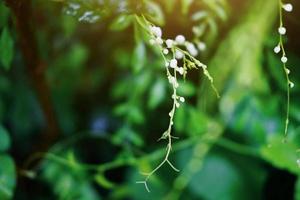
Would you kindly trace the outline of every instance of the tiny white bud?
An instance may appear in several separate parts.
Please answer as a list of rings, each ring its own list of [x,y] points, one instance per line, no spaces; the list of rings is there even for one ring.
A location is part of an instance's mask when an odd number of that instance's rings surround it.
[[[175,41],[180,45],[184,44],[185,40],[185,37],[182,35],[178,35],[177,37],[176,35]]]
[[[283,63],[287,63],[288,60],[286,56],[282,56],[281,59],[282,64]]]
[[[293,82],[289,82],[289,84],[290,88],[294,88],[294,86],[295,86]]]
[[[288,3],[289,4],[285,4],[282,6],[285,11],[290,12],[294,9],[293,8],[292,4]]]
[[[168,67],[169,66],[169,62],[165,62],[165,67]]]
[[[193,56],[197,56],[198,52],[194,45],[195,44],[189,43],[187,43],[186,47],[189,53]]]
[[[163,44],[163,40],[159,37],[156,38],[156,42],[158,45],[162,45]]]
[[[285,68],[286,73],[289,74],[290,74],[290,70],[287,68]]]
[[[163,52],[166,56],[169,52],[169,50],[167,49],[163,49]]]
[[[198,49],[201,51],[207,50],[206,49],[206,44],[203,42],[199,42],[197,45]]]
[[[277,45],[274,49],[274,51],[276,54],[280,52],[281,50],[280,45]]]
[[[182,103],[185,102],[185,98],[184,97],[180,97],[180,99],[179,99]]]
[[[177,50],[176,49],[175,54],[176,59],[181,59],[185,56],[184,55],[181,51]]]
[[[174,43],[174,41],[170,39],[167,39],[166,42],[167,48],[172,48],[172,47]]]
[[[156,37],[162,37],[162,31],[160,27],[152,26],[151,25],[150,30]]]
[[[172,68],[176,68],[177,67],[177,63],[178,63],[176,59],[172,59],[170,62],[170,67]]]
[[[180,103],[176,102],[175,104],[178,109],[180,107]]]
[[[184,73],[184,68],[183,67],[179,67],[178,69],[177,67],[177,72],[178,70],[179,74],[183,75]]]
[[[286,33],[286,28],[282,26],[278,28],[278,31],[280,35],[285,35]]]
[[[153,45],[155,44],[155,40],[154,39],[150,39],[149,42],[152,46]]]

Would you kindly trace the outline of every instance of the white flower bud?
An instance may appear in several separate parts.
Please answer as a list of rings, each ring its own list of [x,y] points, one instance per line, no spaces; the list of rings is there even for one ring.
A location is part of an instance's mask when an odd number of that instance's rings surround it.
[[[180,99],[179,99],[182,103],[185,102],[185,98],[184,97],[180,97]]]
[[[182,35],[178,35],[177,37],[176,35],[175,41],[180,45],[184,44],[185,40],[185,37]]]
[[[281,50],[280,45],[277,45],[274,49],[274,51],[276,54],[280,52]]]
[[[165,62],[165,67],[168,67],[169,66],[169,62]]]
[[[287,68],[285,68],[285,72],[288,74],[290,74],[290,70]]]
[[[155,44],[155,40],[154,39],[150,39],[149,42],[152,46],[153,45]]]
[[[285,11],[290,12],[294,9],[293,8],[292,4],[288,3],[289,4],[285,4],[282,6]]]
[[[166,56],[169,52],[169,50],[167,49],[163,49],[163,52]]]
[[[193,56],[197,56],[198,52],[194,45],[195,44],[189,43],[186,45],[186,47],[189,53]]]
[[[152,26],[151,25],[150,30],[156,37],[157,37],[161,38],[162,36],[162,31],[160,27]]]
[[[286,28],[282,26],[278,28],[278,31],[280,35],[285,35],[286,33]]]
[[[287,63],[288,60],[286,56],[282,56],[281,59],[282,64],[283,63]]]
[[[172,48],[172,47],[174,43],[174,41],[170,39],[167,39],[166,42],[167,48]]]
[[[203,42],[199,42],[197,45],[198,49],[201,51],[207,50],[206,49],[206,44]]]
[[[181,76],[182,75],[184,74],[184,68],[183,67],[179,67],[178,69],[177,67],[177,70]]]
[[[289,82],[290,89],[291,88],[293,88],[295,86],[293,82]]]
[[[156,44],[161,45],[163,44],[163,40],[159,37],[157,37],[156,40]]]
[[[177,63],[178,63],[176,59],[172,59],[170,62],[170,67],[172,68],[176,68],[177,67]]]
[[[176,59],[180,59],[179,60],[183,58],[184,56],[184,55],[181,51],[177,50],[176,49],[175,54]]]

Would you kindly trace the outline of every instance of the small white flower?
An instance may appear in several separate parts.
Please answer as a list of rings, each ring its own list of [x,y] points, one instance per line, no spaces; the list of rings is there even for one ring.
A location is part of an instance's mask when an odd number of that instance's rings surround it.
[[[163,52],[166,56],[169,52],[169,50],[167,49],[163,49]]]
[[[286,56],[282,56],[281,59],[282,64],[283,63],[287,63],[288,60]]]
[[[150,39],[149,42],[152,46],[153,45],[155,44],[155,40],[154,39]]]
[[[172,59],[170,62],[170,67],[172,68],[176,68],[178,63],[176,59]]]
[[[182,35],[178,35],[177,37],[176,35],[175,41],[180,45],[184,44],[185,40],[185,37]]]
[[[185,98],[184,97],[180,97],[179,99],[182,103],[185,102]]]
[[[285,68],[285,72],[288,74],[290,74],[290,70],[287,68]]]
[[[293,8],[292,4],[288,3],[289,4],[285,4],[282,6],[285,11],[290,12],[294,9]]]
[[[199,42],[197,45],[198,49],[201,51],[207,50],[206,49],[206,44],[203,42]]]
[[[178,109],[180,107],[180,103],[176,102],[175,104]]]
[[[180,67],[176,69],[179,73],[181,75],[185,74],[184,73],[184,68],[182,67]]]
[[[175,54],[176,59],[180,59],[179,60],[183,58],[184,56],[184,55],[181,51],[177,50],[176,49]]]
[[[286,28],[282,26],[278,28],[278,31],[280,35],[285,35],[286,33]]]
[[[189,53],[193,56],[197,56],[198,52],[194,45],[195,44],[189,43],[187,43],[186,47]]]
[[[166,61],[165,63],[165,67],[168,67],[169,66],[169,62]]]
[[[172,47],[174,43],[174,41],[170,39],[167,39],[166,42],[167,48],[172,48]]]
[[[294,86],[295,86],[293,82],[289,82],[289,84],[290,88],[294,88]]]
[[[161,45],[163,44],[163,40],[159,37],[157,37],[156,40],[156,44]]]
[[[169,76],[168,79],[170,84],[174,84],[176,82],[176,78],[172,76]]]
[[[276,54],[280,52],[281,50],[280,45],[277,45],[274,49],[274,51]]]
[[[162,36],[162,31],[160,27],[152,26],[151,25],[150,30],[156,37],[157,37],[161,38]]]

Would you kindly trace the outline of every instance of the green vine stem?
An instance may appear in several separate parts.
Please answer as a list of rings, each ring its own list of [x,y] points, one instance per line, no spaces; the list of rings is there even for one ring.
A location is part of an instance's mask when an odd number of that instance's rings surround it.
[[[288,134],[289,121],[290,109],[290,89],[294,87],[294,83],[289,79],[290,70],[287,66],[286,64],[288,60],[287,57],[283,41],[283,37],[286,33],[286,28],[284,27],[283,18],[283,10],[288,11],[286,12],[291,12],[293,8],[291,4],[284,4],[282,0],[278,0],[279,18],[279,26],[278,30],[279,34],[279,41],[278,45],[274,48],[274,52],[278,54],[281,50],[281,59],[283,71],[284,71],[287,83],[286,84],[287,94],[286,98],[287,102],[286,113],[285,127],[284,132],[284,142],[286,142]]]

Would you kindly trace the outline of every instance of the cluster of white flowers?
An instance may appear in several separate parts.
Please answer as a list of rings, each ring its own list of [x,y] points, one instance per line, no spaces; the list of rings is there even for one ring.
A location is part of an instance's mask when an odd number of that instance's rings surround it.
[[[186,40],[186,38],[182,35],[178,35],[173,39],[163,39],[162,36],[163,34],[161,28],[153,25],[145,19],[149,25],[148,30],[151,37],[149,41],[150,44],[158,48],[165,62],[165,67],[167,74],[167,78],[173,89],[172,97],[173,103],[172,109],[169,113],[169,117],[170,117],[168,129],[164,132],[160,139],[164,139],[168,140],[168,144],[166,149],[166,153],[165,157],[161,163],[147,175],[144,181],[140,181],[136,182],[146,185],[145,186],[148,192],[149,190],[147,184],[147,182],[151,175],[155,173],[160,167],[166,163],[173,169],[178,172],[179,170],[175,168],[169,160],[169,156],[172,148],[172,139],[176,137],[171,135],[173,123],[174,116],[177,108],[179,108],[181,104],[185,102],[185,98],[177,94],[177,90],[179,86],[178,80],[178,76],[185,77],[188,69],[193,68],[202,68],[204,74],[208,79],[211,83],[212,87],[218,95],[217,91],[213,85],[213,80],[208,71],[206,65],[202,64],[202,63],[194,57],[198,55],[198,52],[204,50],[207,46],[203,43],[198,43],[196,46],[192,43]]]
[[[287,75],[288,78],[290,73],[290,71],[287,66],[286,68],[286,64],[288,60],[288,59],[286,55],[283,43],[283,36],[285,35],[287,31],[285,27],[283,26],[282,11],[283,10],[287,12],[291,12],[293,9],[293,7],[291,3],[283,4],[281,1],[280,6],[280,25],[278,29],[278,31],[280,38],[278,44],[275,46],[274,51],[277,54],[281,52],[282,52],[281,61],[282,62],[284,66],[283,66],[285,71]],[[289,80],[289,78],[288,79],[288,84],[290,88],[292,88],[294,87],[294,83]]]

